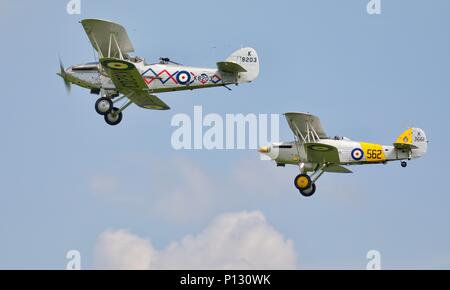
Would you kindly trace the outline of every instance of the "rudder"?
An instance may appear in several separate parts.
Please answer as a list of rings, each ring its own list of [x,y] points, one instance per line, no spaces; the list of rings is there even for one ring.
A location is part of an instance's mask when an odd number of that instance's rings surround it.
[[[394,145],[397,149],[410,149],[413,157],[419,157],[425,155],[427,151],[427,145],[428,141],[425,133],[422,129],[418,128],[410,128],[403,132],[397,139]]]
[[[226,61],[229,62],[235,63],[239,65],[246,70],[244,72],[238,72],[238,83],[245,83],[254,81],[258,77],[259,73],[259,58],[255,49],[248,47],[242,48],[236,51],[229,56]]]

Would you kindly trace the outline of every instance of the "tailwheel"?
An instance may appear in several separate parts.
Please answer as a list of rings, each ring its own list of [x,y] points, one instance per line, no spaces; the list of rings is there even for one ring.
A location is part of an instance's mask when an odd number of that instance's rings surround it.
[[[310,177],[306,174],[300,174],[295,178],[294,182],[295,186],[298,190],[305,190],[311,187],[312,182]]]
[[[315,193],[316,189],[316,187],[315,183],[311,183],[313,184],[308,188],[304,190],[299,189],[299,190],[301,194],[302,195],[306,197],[310,197],[311,196]]]
[[[406,168],[407,166],[407,162],[406,161],[402,161],[401,163],[401,167]]]
[[[113,103],[111,99],[110,98],[102,97],[98,99],[95,104],[95,109],[98,114],[102,115],[106,115],[112,111],[113,107]]]
[[[112,126],[116,125],[120,123],[122,119],[122,113],[119,109],[114,107],[111,111],[104,116],[106,123]]]

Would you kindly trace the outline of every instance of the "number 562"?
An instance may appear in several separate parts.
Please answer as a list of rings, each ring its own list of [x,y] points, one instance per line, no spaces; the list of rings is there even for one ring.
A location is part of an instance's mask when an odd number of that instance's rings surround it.
[[[381,158],[382,150],[370,149],[368,149],[366,153],[367,160],[368,159],[373,159],[371,160],[375,159],[378,160],[383,158]]]

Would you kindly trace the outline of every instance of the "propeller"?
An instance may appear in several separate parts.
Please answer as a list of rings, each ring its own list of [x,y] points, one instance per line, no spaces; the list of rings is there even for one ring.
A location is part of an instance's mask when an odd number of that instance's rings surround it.
[[[170,58],[166,57],[160,57],[159,59],[162,64],[171,63],[177,65],[183,65],[181,64],[170,60]]]
[[[69,95],[71,91],[71,84],[67,77],[67,74],[65,70],[62,62],[60,58],[59,60],[60,68],[60,72],[59,72],[56,74],[63,78],[65,85],[66,91]]]

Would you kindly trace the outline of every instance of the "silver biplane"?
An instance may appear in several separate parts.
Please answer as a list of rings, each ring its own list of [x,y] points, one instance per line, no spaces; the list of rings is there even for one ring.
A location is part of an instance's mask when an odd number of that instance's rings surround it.
[[[350,165],[377,164],[400,160],[402,168],[407,166],[407,160],[424,156],[427,151],[427,138],[424,131],[418,128],[410,128],[403,132],[392,145],[382,145],[365,142],[356,142],[344,137],[337,137],[330,138],[325,132],[318,117],[307,113],[285,113],[285,117],[295,137],[295,141],[274,144],[260,148],[259,152],[266,155],[276,162],[277,166],[283,166],[287,164],[298,165],[301,173],[294,179],[294,184],[303,196],[312,196],[316,190],[316,182],[325,172],[342,173],[353,173],[343,166]],[[313,172],[309,176],[307,172]]]
[[[224,86],[229,89],[227,85],[251,82],[256,79],[259,73],[259,59],[255,50],[251,48],[242,48],[236,51],[225,60],[217,63],[215,68],[197,68],[183,65],[173,62],[168,58],[160,58],[159,63],[147,64],[142,57],[129,55],[134,50],[126,31],[121,25],[108,21],[96,19],[84,19],[81,23],[92,45],[97,52],[100,60],[97,62],[71,66],[65,69],[61,62],[58,75],[62,77],[69,91],[71,83],[87,89],[92,93],[100,96],[95,104],[95,109],[98,114],[103,115],[106,122],[110,125],[118,125],[122,119],[122,113],[129,105],[134,104],[146,109],[163,110],[171,108],[154,94],[159,93]],[[121,106],[116,108],[115,104],[125,99]]]

